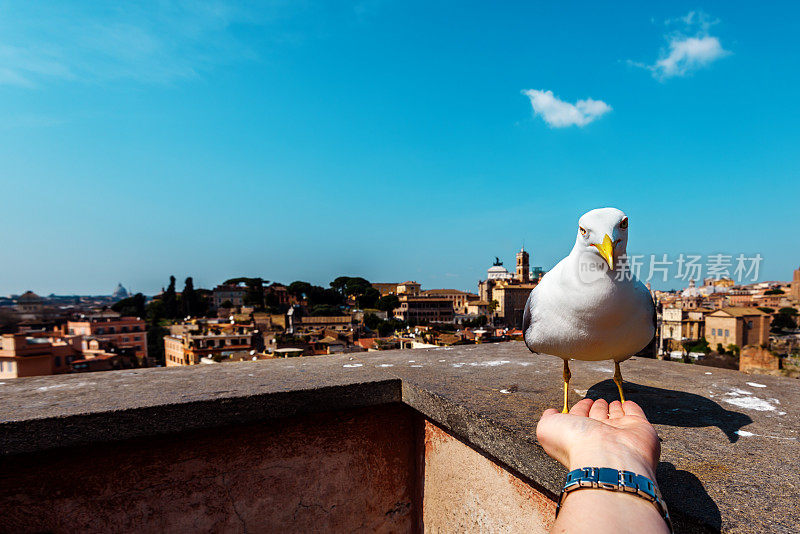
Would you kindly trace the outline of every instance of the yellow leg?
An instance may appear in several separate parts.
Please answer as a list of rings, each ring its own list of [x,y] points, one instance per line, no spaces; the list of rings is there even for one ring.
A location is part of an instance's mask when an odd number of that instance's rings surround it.
[[[567,358],[564,361],[563,373],[564,391],[564,402],[563,406],[562,413],[568,413],[568,386],[571,376]]]
[[[624,403],[625,399],[623,390],[622,385],[623,380],[622,379],[619,363],[615,361],[615,371],[613,379],[616,384],[618,388],[621,402]]]

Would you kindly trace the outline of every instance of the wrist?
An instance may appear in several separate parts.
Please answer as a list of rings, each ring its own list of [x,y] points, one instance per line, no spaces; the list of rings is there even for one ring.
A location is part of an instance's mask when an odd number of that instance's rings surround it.
[[[584,451],[576,451],[570,454],[568,470],[572,470],[585,467],[606,467],[618,470],[626,470],[649,478],[655,482],[655,469],[653,465],[641,455],[634,452],[628,451],[590,450]]]

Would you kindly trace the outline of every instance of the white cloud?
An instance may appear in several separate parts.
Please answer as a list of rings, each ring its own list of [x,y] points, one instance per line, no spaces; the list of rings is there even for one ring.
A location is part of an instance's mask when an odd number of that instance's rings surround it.
[[[668,19],[664,24],[681,26],[678,30],[665,36],[667,40],[667,48],[662,51],[659,59],[652,65],[635,62],[628,60],[629,64],[650,70],[655,78],[662,80],[677,76],[684,76],[694,71],[707,66],[719,59],[732,53],[723,48],[718,38],[709,34],[709,29],[720,21],[710,19],[706,13],[691,11],[685,16],[675,19]]]
[[[654,66],[654,74],[661,78],[667,78],[675,76],[683,76],[689,72],[706,66],[729,53],[722,48],[718,38],[710,36],[692,37],[671,40],[669,44],[669,52],[666,56],[658,60]]]
[[[521,92],[529,97],[534,113],[542,117],[549,126],[557,128],[572,126],[583,127],[610,111],[611,107],[602,101],[590,99],[579,100],[574,104],[562,101],[553,95],[552,91],[548,91],[528,89]]]

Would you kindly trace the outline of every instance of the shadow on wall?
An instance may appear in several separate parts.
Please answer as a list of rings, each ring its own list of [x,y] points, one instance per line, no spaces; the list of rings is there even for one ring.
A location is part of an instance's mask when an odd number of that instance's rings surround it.
[[[752,419],[747,415],[726,409],[717,403],[705,397],[696,394],[642,385],[625,381],[624,388],[627,398],[634,401],[640,405],[651,423],[679,427],[700,427],[715,426],[724,432],[731,443],[736,442],[739,437],[736,431],[751,423]],[[610,401],[618,399],[618,392],[613,380],[605,380],[591,387],[585,397],[594,399],[603,398]]]
[[[722,522],[719,508],[706,491],[699,479],[689,471],[679,470],[672,464],[668,462],[660,462],[656,473],[658,484],[669,510],[676,532],[720,532]],[[698,523],[698,518],[702,520],[702,529]]]

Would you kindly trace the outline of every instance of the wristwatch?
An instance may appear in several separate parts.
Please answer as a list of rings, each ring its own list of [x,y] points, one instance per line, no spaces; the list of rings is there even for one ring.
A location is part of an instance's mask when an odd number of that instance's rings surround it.
[[[667,508],[657,487],[653,481],[646,477],[629,471],[619,470],[608,468],[586,467],[569,471],[557,505],[556,512],[556,518],[563,503],[568,494],[574,491],[582,489],[603,489],[628,493],[632,495],[636,495],[654,504],[657,509],[666,522],[670,532],[674,532]]]

